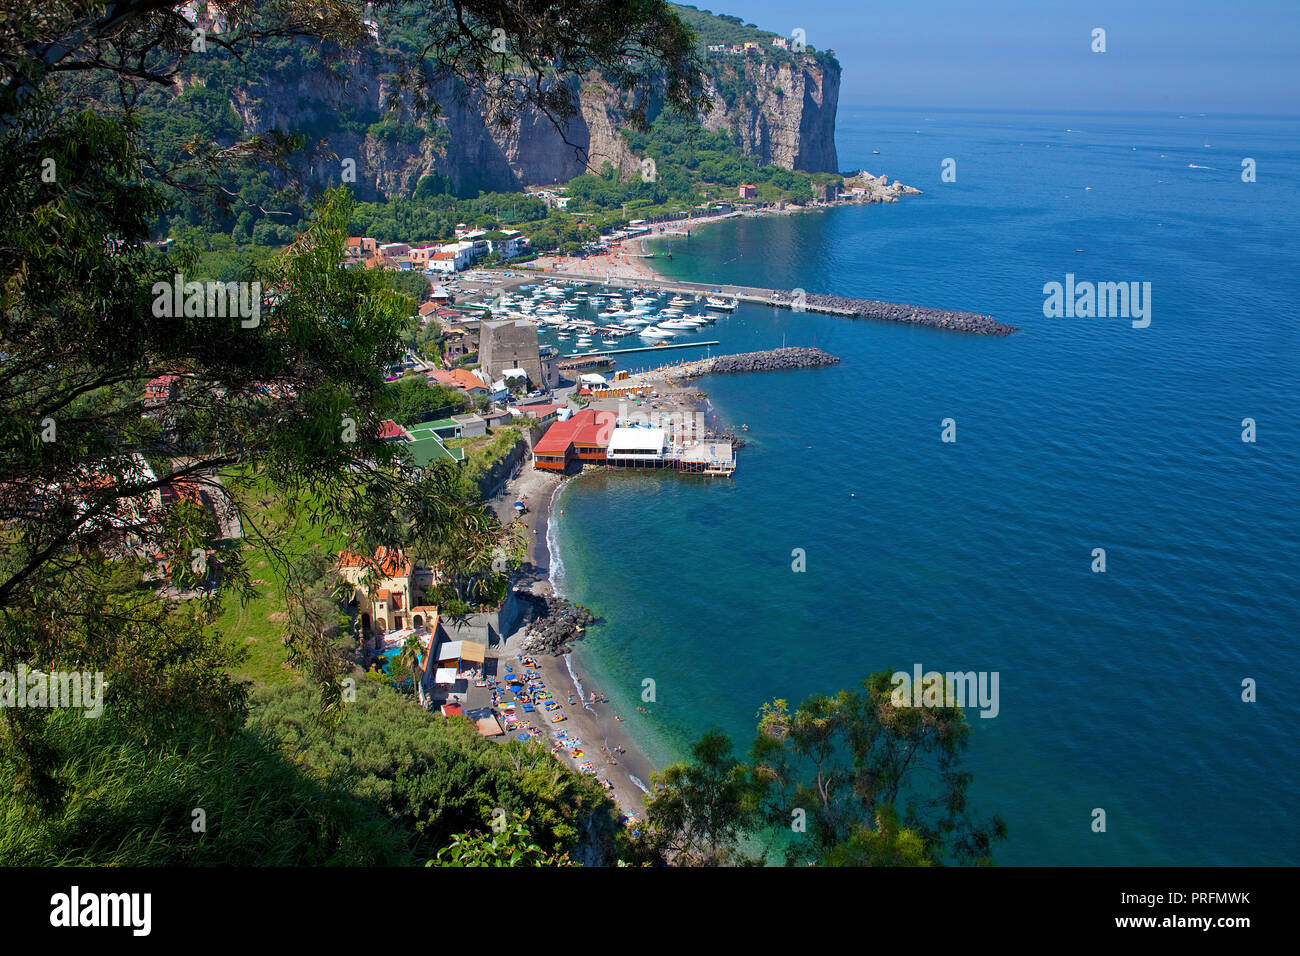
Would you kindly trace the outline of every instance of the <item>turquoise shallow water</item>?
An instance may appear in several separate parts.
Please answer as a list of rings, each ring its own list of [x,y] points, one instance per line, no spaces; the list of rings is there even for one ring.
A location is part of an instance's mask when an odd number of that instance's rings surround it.
[[[660,766],[710,724],[748,745],[761,701],[834,691],[877,669],[999,671],[1001,714],[974,722],[969,758],[976,806],[1006,818],[1012,835],[997,853],[1002,864],[1298,864],[1297,670],[1300,608],[1297,240],[1300,122],[1254,118],[841,111],[840,165],[895,175],[926,194],[895,204],[720,223],[673,244],[672,274],[684,278],[859,295],[990,313],[1023,331],[1000,340],[745,306],[707,331],[728,352],[814,342],[843,358],[835,368],[703,380],[723,419],[751,425],[734,482],[612,473],[569,483],[554,523],[562,589],[606,618],[578,652],[596,687],[611,695]],[[1127,319],[1044,319],[1042,286],[1072,271],[1080,280],[1152,282],[1152,325],[1134,330]],[[646,718],[635,712],[643,680],[654,679],[657,699]],[[1259,703],[1240,702],[1241,679],[1258,681]],[[1107,809],[1108,833],[1090,832],[1092,808]],[[1241,158],[1257,160],[1258,182],[1240,182]],[[958,183],[940,183],[940,163],[957,159]],[[1107,549],[1107,574],[1090,573],[1094,547]],[[957,420],[957,443],[940,442],[940,421]],[[1240,441],[1244,417],[1258,422],[1258,443]],[[792,572],[792,549],[806,550],[807,572]]]

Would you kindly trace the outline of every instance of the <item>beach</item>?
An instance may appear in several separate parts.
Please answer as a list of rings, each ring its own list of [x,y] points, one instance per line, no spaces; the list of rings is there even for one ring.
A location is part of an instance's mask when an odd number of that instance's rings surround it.
[[[643,813],[644,786],[649,786],[654,768],[637,746],[627,727],[642,715],[618,713],[611,703],[579,703],[600,693],[600,688],[592,686],[572,654],[560,655],[534,654],[544,684],[560,704],[567,720],[553,724],[539,711],[533,716],[533,726],[545,733],[559,760],[578,771],[582,760],[590,760],[597,768],[597,777],[610,783],[610,794],[622,811],[640,819]],[[552,595],[547,534],[553,497],[562,483],[557,476],[536,470],[528,463],[523,469],[490,504],[502,519],[523,521],[529,533],[528,550],[514,587],[543,597]],[[506,663],[520,670],[517,656],[525,633],[526,623],[504,638],[502,644],[488,652],[499,660],[498,673],[503,673]],[[556,748],[557,734],[562,731],[582,742],[583,758],[575,759],[567,748]],[[530,508],[521,518],[514,515],[513,502],[526,495]]]

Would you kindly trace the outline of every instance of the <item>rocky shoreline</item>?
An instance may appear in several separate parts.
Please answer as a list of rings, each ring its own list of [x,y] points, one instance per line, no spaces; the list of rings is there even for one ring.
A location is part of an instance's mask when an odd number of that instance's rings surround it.
[[[572,649],[570,645],[581,638],[585,628],[596,622],[595,616],[587,609],[560,597],[539,595],[529,592],[519,592],[518,596],[531,604],[531,620],[524,629],[524,636],[519,646],[521,652],[531,654],[546,654],[558,656],[566,654]]]

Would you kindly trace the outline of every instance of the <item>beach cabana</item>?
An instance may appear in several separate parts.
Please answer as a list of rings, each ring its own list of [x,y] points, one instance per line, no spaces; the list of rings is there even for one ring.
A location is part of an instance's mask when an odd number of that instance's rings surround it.
[[[466,664],[480,667],[484,664],[486,656],[486,645],[477,642],[465,640],[447,642],[438,647],[435,653],[436,661],[439,667],[454,667],[458,670],[464,670]]]

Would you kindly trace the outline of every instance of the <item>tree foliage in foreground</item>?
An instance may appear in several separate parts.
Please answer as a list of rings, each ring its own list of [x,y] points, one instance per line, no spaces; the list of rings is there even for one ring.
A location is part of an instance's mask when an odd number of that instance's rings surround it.
[[[730,739],[711,731],[695,746],[691,762],[671,766],[656,776],[643,836],[634,845],[643,858],[680,865],[709,864],[731,859],[743,863],[746,840],[770,841],[783,849],[786,863],[854,866],[990,865],[994,843],[1006,837],[1006,826],[999,818],[979,819],[968,806],[967,791],[972,777],[960,767],[970,728],[960,708],[895,706],[890,672],[880,672],[862,681],[862,691],[844,690],[831,697],[815,694],[792,710],[784,700],[769,701],[759,712],[758,733],[747,764],[732,757]]]
[[[284,255],[245,260],[235,296],[245,309],[213,307],[229,289],[189,291],[188,282],[207,282],[192,254],[164,255],[147,243],[160,216],[194,206],[231,207],[230,172],[257,163],[281,173],[295,138],[276,131],[234,139],[229,115],[194,131],[183,147],[155,152],[142,141],[139,103],[186,76],[202,53],[194,46],[197,6],[172,0],[53,0],[40,6],[0,1],[0,263],[0,671],[26,666],[103,672],[109,683],[108,705],[142,741],[161,748],[196,716],[230,740],[244,723],[245,691],[227,676],[236,655],[210,627],[214,603],[231,590],[250,596],[252,584],[235,546],[213,555],[217,587],[206,601],[181,601],[157,586],[157,568],[180,572],[178,545],[196,542],[198,509],[168,509],[162,492],[197,492],[238,518],[255,480],[285,501],[314,503],[294,516],[350,535],[360,554],[440,538],[441,520],[464,515],[457,503],[436,501],[440,488],[399,468],[395,449],[377,439],[388,398],[382,372],[398,357],[412,302],[370,271],[339,269],[353,206],[344,194],[327,194]],[[610,70],[620,86],[661,70],[669,99],[694,102],[701,90],[689,36],[664,3],[631,0],[612,18],[607,4],[580,0],[544,5],[459,0],[441,5],[424,47],[407,49],[392,87],[424,108],[430,88],[449,75],[499,102],[528,101],[561,115],[572,106],[571,78],[588,69]],[[332,62],[369,40],[360,5],[344,0],[233,0],[220,4],[228,28],[207,33],[207,43],[227,57],[292,38],[312,37]],[[5,708],[0,747],[23,794],[52,814],[69,793],[67,741],[41,709]],[[323,712],[338,719],[342,670],[329,634],[333,622],[299,600],[313,588],[293,579],[294,557],[268,538],[265,551],[285,570],[287,659],[321,689]],[[503,29],[513,54],[504,58],[492,50],[493,29]],[[165,382],[153,408],[141,406],[149,382]],[[422,8],[381,1],[376,8],[413,15]],[[529,87],[503,75],[531,71],[540,81]],[[213,105],[214,96],[194,93],[187,102]]]
[[[529,841],[549,855],[571,854],[594,863],[612,859],[617,826],[612,805],[596,782],[567,768],[535,741],[498,744],[480,737],[469,719],[434,717],[393,692],[364,681],[356,688],[356,700],[337,729],[322,728],[316,719],[312,695],[302,687],[258,691],[249,727],[279,742],[290,761],[318,777],[343,781],[350,793],[378,807],[408,835],[415,859],[432,859],[459,834],[492,834],[493,812],[500,808],[510,821],[525,821]]]

